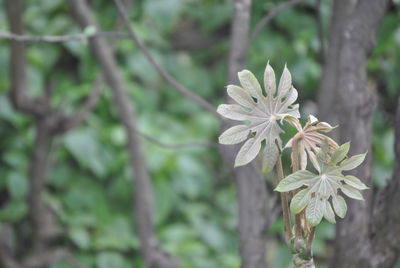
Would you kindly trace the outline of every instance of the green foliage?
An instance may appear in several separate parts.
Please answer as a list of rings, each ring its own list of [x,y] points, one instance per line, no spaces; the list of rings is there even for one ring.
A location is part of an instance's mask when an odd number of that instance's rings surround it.
[[[94,111],[83,125],[54,142],[51,157],[52,164],[46,190],[46,203],[50,204],[59,219],[59,228],[66,228],[66,236],[60,243],[71,246],[73,254],[88,268],[111,267],[144,267],[138,249],[138,239],[134,229],[135,212],[132,208],[132,171],[128,164],[125,135],[118,119],[109,89],[105,87]],[[219,159],[217,150],[201,148],[188,148],[177,151],[160,147],[144,140],[147,160],[150,169],[155,197],[155,216],[157,233],[164,247],[181,259],[183,267],[238,268],[240,264],[238,255],[236,194],[233,188],[231,176]],[[180,81],[215,104],[223,103],[224,87],[226,81],[230,20],[233,8],[232,1],[194,0],[177,1],[173,0],[138,0],[129,12],[139,35],[156,59]],[[116,50],[119,66],[129,87],[130,98],[135,104],[140,120],[140,130],[167,144],[215,139],[219,130],[218,122],[209,114],[172,90],[149,64],[131,40],[118,40]],[[263,30],[250,46],[247,69],[258,70],[254,75],[260,78],[267,58],[281,70],[287,60],[299,94],[299,102],[304,104],[301,113],[307,114],[312,111],[321,73],[320,48],[315,17],[310,11],[314,1],[305,1],[304,5],[283,12]],[[28,172],[32,149],[34,128],[32,119],[12,109],[9,97],[9,44],[2,40],[0,46],[0,223],[23,223],[27,217],[27,204],[25,200],[29,183]],[[71,41],[59,44],[33,43],[28,45],[29,95],[37,95],[43,91],[43,86],[48,79],[53,80],[55,87],[52,105],[61,107],[68,115],[77,110],[90,90],[99,68],[85,41]],[[390,11],[383,21],[375,51],[369,62],[370,77],[378,84],[379,106],[374,117],[373,156],[375,162],[373,172],[374,185],[384,186],[390,178],[394,159],[393,148],[394,137],[388,114],[400,89],[398,21],[399,8]],[[70,18],[68,1],[56,0],[24,1],[26,32],[33,35],[61,35],[81,32],[75,21]],[[268,245],[270,267],[283,268],[289,265],[290,252],[278,239],[284,224],[279,219],[269,232],[274,242]],[[188,48],[178,49],[172,45],[175,35],[183,26],[190,24],[189,31],[216,41],[199,49]],[[117,15],[112,1],[91,1],[102,30],[111,32]],[[334,228],[323,221],[318,227],[314,247],[317,258],[326,259],[329,246],[325,241],[333,239]],[[252,10],[252,27],[269,11],[283,1],[255,1]],[[322,0],[322,11],[324,31],[327,38],[331,1]],[[4,9],[0,9],[0,29],[7,30]],[[51,268],[71,268],[66,262],[59,262]],[[183,40],[191,39],[184,35]]]

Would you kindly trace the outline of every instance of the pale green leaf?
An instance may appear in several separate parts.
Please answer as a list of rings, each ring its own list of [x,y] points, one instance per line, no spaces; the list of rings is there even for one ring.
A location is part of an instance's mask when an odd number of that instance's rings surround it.
[[[308,205],[306,209],[306,218],[309,223],[311,226],[315,226],[319,224],[322,219],[323,215],[323,212],[322,207],[323,203],[319,198],[315,197],[313,198],[312,198]]]
[[[359,200],[364,200],[363,196],[362,195],[359,190],[356,189],[351,186],[347,185],[343,185],[341,188],[342,192],[348,196],[348,197]]]
[[[275,190],[281,192],[285,192],[293,190],[299,188],[304,185],[310,184],[310,181],[315,178],[317,178],[317,176],[309,171],[305,170],[301,170],[294,173],[281,180],[277,187],[276,186]]]
[[[324,207],[323,212],[324,216],[328,221],[332,223],[336,223],[335,216],[334,212],[331,206],[331,205],[328,200],[324,200]]]
[[[240,105],[234,104],[222,104],[218,106],[217,111],[219,114],[229,119],[241,121],[245,121],[247,119],[248,115],[247,115],[245,110]]]
[[[316,153],[318,159],[320,159],[320,161],[325,162],[327,161],[328,157],[327,157],[329,153],[329,147],[328,140],[327,138],[323,140],[322,140],[320,144],[320,150]]]
[[[331,161],[334,164],[336,164],[341,161],[345,158],[350,148],[350,142],[348,142],[341,145],[338,150],[337,150],[332,154]]]
[[[348,159],[346,159],[339,165],[342,171],[343,170],[351,170],[357,167],[364,161],[366,154],[366,153],[362,154],[355,155]]]
[[[235,167],[241,166],[247,164],[256,157],[260,150],[261,146],[261,142],[260,142],[254,137],[249,139],[248,139],[241,148],[238,153],[235,160]]]
[[[283,113],[288,110],[289,106],[291,105],[297,100],[298,94],[297,90],[293,87],[292,87],[285,98],[286,99],[282,102],[280,110],[278,111],[280,114]]]
[[[343,197],[338,195],[333,195],[332,197],[332,201],[333,207],[336,213],[340,218],[344,218],[346,214],[347,210],[347,206],[345,201]]]
[[[274,167],[277,160],[277,158],[279,154],[278,148],[277,148],[276,144],[272,143],[267,143],[264,149],[262,163],[262,169],[264,173],[267,173],[271,171]]]
[[[227,88],[227,92],[229,96],[239,104],[245,107],[250,108],[254,106],[255,104],[252,98],[249,94],[249,93],[244,90],[243,88],[233,85],[229,85]]]
[[[224,144],[236,144],[246,140],[250,132],[250,127],[245,125],[238,125],[230,128],[225,131],[220,135],[219,139],[219,143]]]
[[[290,205],[290,208],[292,212],[292,213],[296,214],[300,212],[306,207],[310,200],[311,196],[309,193],[310,192],[306,189],[304,189],[300,191],[292,198]]]
[[[360,180],[354,176],[350,175],[346,175],[345,178],[344,182],[349,185],[359,190],[364,190],[369,188]]]
[[[286,65],[285,66],[280,79],[278,89],[278,93],[280,97],[282,97],[286,96],[287,92],[292,88],[292,80],[291,75]]]
[[[258,99],[262,96],[262,92],[261,87],[259,83],[255,77],[251,72],[247,70],[244,70],[240,72],[239,71],[238,76],[239,80],[243,88],[252,96]]]
[[[276,82],[275,73],[271,66],[270,67],[269,63],[268,61],[264,74],[264,84],[267,95],[273,97],[276,91]]]

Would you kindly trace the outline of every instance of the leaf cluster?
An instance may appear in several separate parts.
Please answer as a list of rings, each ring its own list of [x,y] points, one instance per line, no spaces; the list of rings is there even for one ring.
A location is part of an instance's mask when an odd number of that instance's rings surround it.
[[[274,71],[268,63],[264,73],[264,83],[266,95],[264,97],[260,84],[252,73],[248,69],[237,73],[242,87],[231,85],[227,86],[227,94],[238,104],[222,104],[218,107],[217,112],[228,119],[241,121],[244,123],[232,127],[228,129],[220,135],[219,140],[220,144],[236,144],[245,141],[238,153],[235,160],[235,166],[240,166],[245,165],[254,159],[261,150],[262,142],[265,141],[265,145],[263,153],[263,170],[270,171],[274,166],[279,153],[275,141],[281,144],[281,140],[279,136],[283,131],[279,125],[279,121],[288,116],[292,118],[300,118],[298,104],[293,104],[296,100],[298,95],[297,91],[292,85],[291,75],[288,69],[285,67],[279,82],[278,89],[276,90],[276,80]]]
[[[298,118],[300,117],[298,104],[293,104],[297,98],[298,92],[293,86],[290,72],[285,65],[277,90],[274,71],[268,62],[264,74],[264,84],[266,96],[264,96],[260,85],[254,75],[248,69],[237,73],[242,87],[231,85],[227,86],[227,94],[238,104],[221,104],[216,111],[226,118],[244,122],[225,130],[218,139],[221,144],[236,144],[245,141],[238,153],[235,160],[235,166],[241,166],[249,163],[260,153],[263,140],[266,144],[262,152],[263,164],[263,171],[268,172],[274,167],[281,150],[281,142],[280,135],[283,131],[280,125],[285,121],[295,127],[297,132],[287,143],[285,148],[292,148],[291,156],[293,173],[281,180],[275,190],[283,193],[290,192],[294,195],[290,204],[290,209],[295,215],[305,211],[306,225],[317,226],[324,216],[330,222],[335,223],[335,214],[343,219],[347,210],[346,202],[340,193],[354,199],[363,199],[360,191],[368,188],[361,180],[351,175],[344,175],[343,172],[354,169],[364,161],[365,154],[356,155],[349,158],[347,154],[351,143],[346,143],[340,146],[332,139],[324,134],[336,128],[310,115],[303,128]],[[306,169],[309,161],[317,172],[312,172]]]
[[[339,191],[349,197],[354,199],[363,200],[360,190],[364,190],[369,188],[357,178],[351,175],[343,175],[342,171],[348,171],[357,167],[363,162],[366,154],[360,154],[347,158],[346,156],[350,147],[350,143],[345,143],[330,154],[327,146],[323,146],[317,154],[316,159],[320,168],[319,172],[316,174],[307,170],[300,170],[288,176],[279,183],[275,190],[281,192],[287,192],[295,190],[299,190],[294,196],[291,201],[290,208],[293,213],[297,214],[305,209],[306,220],[313,226],[318,225],[323,217],[335,224],[335,214],[343,219],[347,210],[347,206],[343,197],[339,195]]]

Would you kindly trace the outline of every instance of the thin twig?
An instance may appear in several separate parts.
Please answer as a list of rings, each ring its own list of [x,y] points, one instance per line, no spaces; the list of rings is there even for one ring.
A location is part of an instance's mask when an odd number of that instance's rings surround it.
[[[92,34],[87,34],[83,33],[64,35],[47,35],[41,36],[25,35],[21,35],[4,31],[0,31],[0,39],[4,39],[16,41],[21,42],[42,42],[55,43],[62,42],[77,41],[81,41],[91,37],[119,38],[130,38],[129,34],[121,32],[96,32]]]
[[[292,0],[282,3],[273,9],[260,20],[255,27],[250,36],[250,44],[255,39],[261,30],[281,12],[303,1],[304,0]]]
[[[218,118],[220,118],[220,116],[216,111],[215,107],[208,102],[200,96],[194,93],[188,89],[172,77],[155,59],[150,53],[144,43],[139,39],[134,30],[127,14],[126,9],[124,5],[121,0],[114,0],[117,7],[118,11],[125,26],[126,27],[131,38],[136,44],[150,63],[154,66],[154,68],[158,71],[162,78],[180,93],[186,97],[192,100],[213,114]]]
[[[204,147],[217,148],[219,144],[211,142],[207,141],[201,142],[193,142],[174,144],[166,144],[161,142],[157,139],[140,131],[136,130],[141,137],[154,144],[160,147],[168,149],[181,149],[197,147]]]
[[[285,239],[287,244],[290,245],[293,234],[292,233],[292,229],[290,219],[288,201],[288,197],[286,192],[282,192],[280,193],[281,199],[281,203],[283,214],[285,234]],[[284,175],[282,163],[281,154],[279,154],[278,159],[276,165],[276,170],[279,183],[284,177]],[[277,144],[278,148],[279,150],[279,146]]]
[[[145,158],[145,152],[139,135],[135,130],[138,124],[135,111],[127,90],[126,84],[119,69],[115,58],[113,54],[113,48],[105,40],[98,38],[89,38],[89,45],[103,72],[105,81],[109,85],[114,98],[119,117],[125,129],[127,137],[127,147],[130,158],[130,163],[133,169],[132,180],[134,190],[132,199],[134,207],[133,208],[134,213],[137,217],[135,219],[137,234],[140,241],[140,250],[143,257],[145,267],[167,267],[176,268],[180,267],[179,260],[172,256],[166,251],[162,247],[156,236],[154,221],[154,203],[153,193],[151,185],[151,179]],[[82,28],[97,24],[93,13],[86,1],[78,0],[69,0],[75,18]]]

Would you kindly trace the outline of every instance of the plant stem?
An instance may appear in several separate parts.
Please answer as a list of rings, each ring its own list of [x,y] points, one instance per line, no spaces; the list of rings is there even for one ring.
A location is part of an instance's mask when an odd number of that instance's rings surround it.
[[[298,138],[296,134],[292,142],[292,155],[291,153],[292,169],[293,173],[299,170],[299,149]]]
[[[307,235],[306,242],[303,236],[303,227],[306,231],[309,229],[308,224],[305,218],[304,209],[303,211],[295,215],[295,237],[294,246],[295,252],[292,257],[293,258],[294,268],[316,268],[312,257],[312,253],[311,249],[312,243],[314,236],[315,228],[311,227]],[[299,147],[298,140],[302,137],[297,135],[293,138],[292,147],[292,153],[291,157],[292,165],[292,171],[293,173],[299,170]],[[294,195],[299,191],[294,191],[293,194]],[[304,227],[302,224],[302,219],[304,223]]]
[[[314,263],[313,258],[308,259],[304,259],[301,255],[302,254],[297,253],[293,255],[293,261],[294,265],[293,268],[315,268],[315,264]]]
[[[315,229],[316,229],[315,227],[311,227],[310,229],[310,233],[308,235],[306,246],[307,251],[310,252],[310,255],[312,255],[311,252],[313,239],[314,239]]]
[[[298,143],[298,139],[296,136],[293,138],[292,147],[292,153],[291,157],[292,165],[292,171],[293,173],[299,170],[299,156]],[[299,241],[303,239],[302,235],[301,216],[302,211],[301,213],[295,215],[295,237],[296,241]],[[293,197],[297,192],[296,190],[293,194]]]
[[[291,225],[289,213],[288,198],[287,193],[285,192],[281,192],[280,195],[281,199],[281,203],[283,214],[285,234],[286,243],[290,246],[291,240],[293,235]],[[276,170],[278,178],[278,181],[281,181],[284,177],[283,167],[282,164],[281,154],[280,152],[276,165]]]

